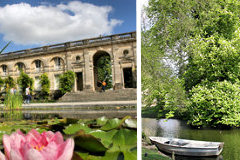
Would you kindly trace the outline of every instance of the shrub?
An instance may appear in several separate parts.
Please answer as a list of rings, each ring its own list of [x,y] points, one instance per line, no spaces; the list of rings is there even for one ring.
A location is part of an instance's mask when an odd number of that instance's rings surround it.
[[[189,115],[189,119],[188,123],[194,126],[199,126],[197,127],[206,126],[218,127],[222,126],[239,127],[240,125],[240,85],[236,83],[234,85],[230,82],[226,81],[220,82],[215,82],[210,85],[198,85],[190,91],[191,98],[190,99],[191,103],[188,107]]]
[[[5,83],[5,85],[8,91],[9,88],[12,88],[16,86],[16,84],[14,80],[11,76],[8,76],[4,81]]]
[[[40,95],[41,95],[43,99],[48,99],[48,98],[50,91],[50,81],[47,74],[45,73],[41,75],[40,78],[41,90]]]
[[[34,80],[25,73],[22,71],[21,72],[20,77],[18,79],[18,83],[23,93],[24,93],[25,90],[29,85],[32,90],[33,88]]]
[[[75,73],[72,71],[68,71],[66,72],[62,75],[61,75],[59,80],[60,84],[59,88],[62,94],[64,94],[71,91],[74,85],[75,79]]]
[[[0,92],[1,90],[4,85],[4,81],[0,76]]]

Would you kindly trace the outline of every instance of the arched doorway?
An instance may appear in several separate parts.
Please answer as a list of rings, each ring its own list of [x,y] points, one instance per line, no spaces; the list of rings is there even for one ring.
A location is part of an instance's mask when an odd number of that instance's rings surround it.
[[[106,89],[108,89],[112,88],[112,69],[111,58],[109,54],[107,52],[103,51],[99,51],[94,55],[93,59],[94,69],[94,82],[95,90],[97,91],[101,91],[101,82],[105,81],[107,84]]]

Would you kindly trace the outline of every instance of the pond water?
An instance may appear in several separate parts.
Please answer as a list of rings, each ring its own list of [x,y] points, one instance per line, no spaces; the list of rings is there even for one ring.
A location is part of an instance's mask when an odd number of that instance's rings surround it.
[[[240,160],[240,129],[220,130],[206,128],[208,129],[194,129],[187,126],[186,122],[181,120],[171,119],[167,120],[163,119],[158,120],[150,118],[143,118],[142,121],[142,129],[146,136],[155,136],[170,137],[186,139],[198,140],[209,141],[224,142],[224,148],[222,154],[218,157],[206,158],[180,157],[176,157],[176,160],[218,160],[222,159],[227,160]]]

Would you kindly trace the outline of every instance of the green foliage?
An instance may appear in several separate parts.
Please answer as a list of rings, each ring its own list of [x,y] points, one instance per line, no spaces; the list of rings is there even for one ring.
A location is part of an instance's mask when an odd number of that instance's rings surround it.
[[[60,86],[59,88],[62,94],[64,94],[68,92],[71,92],[75,82],[75,73],[72,71],[68,71],[66,72],[62,75],[61,75],[59,80],[60,82]]]
[[[96,120],[97,125],[101,126],[106,124],[108,120],[105,116],[101,117]]]
[[[4,109],[6,112],[4,114],[4,118],[9,119],[18,119],[22,117],[22,112],[20,110],[22,107],[22,102],[23,102],[21,94],[19,94],[19,92],[14,93],[14,94],[9,91],[8,91],[4,99]]]
[[[5,83],[5,87],[6,85],[7,90],[16,86],[16,82],[14,80],[11,76],[8,76],[4,81]]]
[[[198,85],[191,90],[190,95],[190,99],[191,103],[188,107],[189,115],[189,119],[188,123],[194,126],[209,126],[216,127],[223,126],[240,127],[240,85],[236,83],[234,85],[230,82],[226,81],[221,82],[215,82],[210,85]]]
[[[144,77],[143,73],[142,76],[142,87],[143,91],[144,91],[142,96],[143,98],[143,104],[144,102],[146,108],[143,110],[152,110],[154,107],[154,113],[155,111],[157,117],[160,118],[170,118],[176,116],[178,116],[184,110],[183,106],[187,104],[187,102],[186,95],[184,91],[183,84],[180,79],[174,77],[170,77],[166,75],[161,76],[160,74],[158,79],[155,74],[151,75],[147,75],[150,77],[148,78]]]
[[[240,78],[240,59],[238,51],[240,49],[237,43],[240,39],[233,40],[230,42],[220,38],[216,41],[213,37],[202,39],[200,36],[191,42],[191,53],[192,51],[191,59],[189,59],[189,63],[184,76],[185,80],[185,84],[186,90],[189,90],[196,85],[200,83],[207,83],[226,80],[230,81],[234,83],[238,79]]]
[[[150,0],[148,6],[145,11],[148,17],[149,24],[147,26],[143,26],[141,54],[141,69],[142,89],[143,93],[142,97],[145,105],[150,110],[154,107],[158,113],[159,118],[167,116],[169,118],[175,115],[183,109],[178,106],[184,106],[187,101],[183,86],[183,82],[180,78],[182,74],[186,59],[186,54],[184,51],[184,47],[186,46],[188,38],[193,29],[193,20],[187,15],[184,14],[190,11],[188,11],[191,2],[181,3],[177,0],[167,1],[160,1]],[[171,67],[173,63],[176,67]],[[147,27],[151,26],[151,28]]]
[[[240,123],[239,104],[239,80],[240,76],[239,68],[240,60],[238,52],[240,48],[239,41],[239,32],[238,28],[240,27],[239,18],[240,4],[236,1],[232,2],[228,1],[213,1],[208,11],[204,10],[199,10],[199,20],[201,20],[201,24],[198,29],[199,34],[195,34],[186,50],[189,54],[188,64],[184,75],[185,83],[185,87],[187,91],[190,91],[189,97],[191,102],[188,108],[190,114],[189,119],[189,124],[196,126],[211,126],[215,127],[222,126],[239,127]]]
[[[112,88],[112,70],[110,57],[107,55],[103,56],[102,56],[97,60],[96,64],[97,68],[97,72],[98,80],[103,81],[105,81],[107,84],[106,89]]]
[[[21,70],[20,76],[19,76],[17,81],[22,91],[22,94],[25,94],[25,91],[28,86],[32,89],[33,89],[33,86],[34,82],[33,78],[29,77],[27,74],[22,71]]]
[[[82,130],[87,133],[91,131],[91,130],[88,126],[83,123],[79,123],[81,124],[71,124],[67,127],[66,128],[65,130],[64,128],[64,133],[67,134],[74,134],[78,132],[80,130]]]
[[[234,97],[231,92],[231,85],[237,87],[240,79],[240,57],[238,52],[240,48],[239,27],[240,29],[240,2],[236,0],[231,1],[219,0],[186,0],[182,1],[174,0],[166,1],[150,0],[148,6],[145,11],[148,18],[146,22],[147,26],[143,26],[142,39],[142,90],[145,91],[144,102],[147,106],[155,106],[155,109],[159,109],[159,117],[165,116],[170,117],[175,116],[179,110],[179,106],[188,106],[183,111],[187,109],[190,114],[189,119],[189,123],[196,126],[206,126],[204,125],[217,126],[223,125],[232,126],[238,126],[239,113],[236,111],[240,108],[232,104],[237,101],[237,97]],[[214,99],[209,100],[209,96],[218,97],[218,92],[222,97],[219,101]],[[227,105],[227,111],[222,113],[223,104]],[[189,106],[184,92],[184,88],[190,101]],[[183,99],[182,103],[176,103],[179,99]],[[234,93],[238,93],[237,88]],[[212,117],[215,113],[217,117]],[[230,110],[229,106],[233,107]]]
[[[76,146],[82,148],[84,148],[86,151],[94,153],[93,152],[97,153],[100,152],[105,152],[107,149],[98,139],[90,134],[86,134],[83,130],[81,130],[76,134],[78,135],[74,137],[75,143]]]
[[[0,76],[0,92],[1,90],[4,85],[4,81]]]
[[[40,76],[41,91],[40,93],[42,98],[44,99],[48,99],[50,91],[50,81],[48,77],[47,73],[45,73]]]

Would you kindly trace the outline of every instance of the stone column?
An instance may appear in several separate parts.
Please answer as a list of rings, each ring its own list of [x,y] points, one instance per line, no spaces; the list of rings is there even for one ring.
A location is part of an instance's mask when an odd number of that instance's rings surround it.
[[[84,78],[85,76],[84,81],[85,81],[84,85],[85,83],[84,89],[87,90],[93,90],[94,88],[94,81],[93,81],[94,79],[93,74],[94,76],[93,69],[93,64],[91,55],[87,49],[84,49],[83,54],[84,52],[85,67],[84,66],[85,70],[85,74]]]
[[[72,66],[71,65],[72,61],[71,56],[72,52],[71,51],[67,51],[65,55],[65,61],[66,65],[65,63],[66,69],[67,70],[65,71],[72,70]]]
[[[122,89],[123,87],[122,71],[120,64],[119,57],[120,54],[121,56],[121,53],[118,53],[119,51],[117,47],[114,47],[114,45],[111,47],[113,47],[112,51],[113,51],[114,58],[113,62],[113,66],[111,67],[114,67],[114,89]]]
[[[136,59],[137,61],[136,47],[136,43],[132,42],[132,46],[133,58],[132,67],[133,81],[133,87],[136,88],[137,88],[137,64]]]

